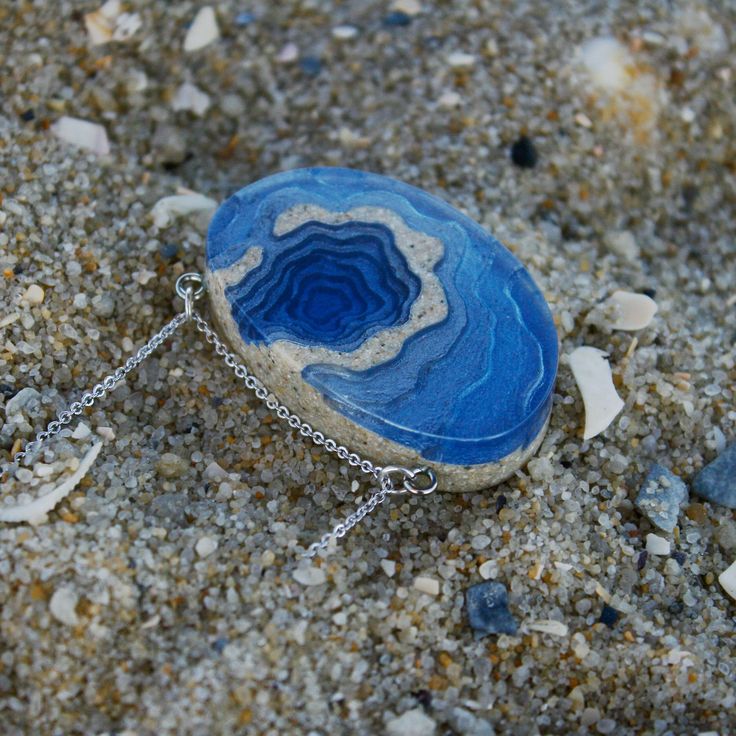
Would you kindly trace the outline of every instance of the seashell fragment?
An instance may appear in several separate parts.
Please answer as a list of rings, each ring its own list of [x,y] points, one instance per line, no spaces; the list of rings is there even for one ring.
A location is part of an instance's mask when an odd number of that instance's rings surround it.
[[[721,585],[730,597],[736,600],[736,561],[727,568],[727,569],[720,574],[718,580]]]
[[[582,346],[573,351],[569,356],[569,363],[585,404],[585,420],[584,439],[588,440],[603,432],[622,410],[624,403],[617,393],[613,383],[611,369],[605,352],[589,346]]]
[[[103,45],[111,41],[125,41],[131,38],[142,26],[142,21],[140,15],[136,13],[122,13],[120,0],[108,0],[99,9],[84,16],[85,25],[87,30],[91,46]]]
[[[191,213],[212,211],[217,207],[217,203],[212,199],[200,194],[192,193],[174,195],[162,198],[153,207],[151,213],[155,225],[160,228],[168,227],[177,218]]]
[[[527,624],[528,629],[542,633],[546,633],[555,636],[567,636],[569,630],[567,625],[561,621],[551,620],[542,620],[531,622]]]
[[[71,492],[86,474],[98,455],[103,443],[98,441],[89,450],[82,459],[76,471],[51,491],[30,502],[13,506],[0,506],[0,521],[13,523],[26,522],[36,525],[46,520],[46,515],[66,496]]]
[[[210,107],[210,97],[196,86],[188,82],[182,84],[176,92],[172,100],[172,109],[175,111],[191,111],[196,115],[201,117]]]
[[[84,149],[89,150],[98,155],[107,155],[110,151],[109,142],[105,128],[101,125],[69,116],[63,116],[51,126],[51,133],[61,140]]]
[[[645,294],[616,290],[603,305],[612,307],[615,311],[617,317],[610,326],[614,329],[629,331],[639,330],[648,326],[651,322],[658,309],[656,302]]]
[[[205,6],[200,9],[194,19],[186,34],[183,47],[185,52],[192,52],[205,47],[219,38],[220,34],[214,10],[211,6]]]

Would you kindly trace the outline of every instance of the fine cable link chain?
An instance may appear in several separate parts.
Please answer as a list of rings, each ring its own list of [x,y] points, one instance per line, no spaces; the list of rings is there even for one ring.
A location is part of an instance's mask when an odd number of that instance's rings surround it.
[[[235,354],[229,350],[216,332],[194,309],[194,304],[206,293],[202,276],[197,273],[184,273],[176,282],[176,294],[185,301],[185,310],[176,316],[121,366],[64,410],[21,451],[17,452],[3,472],[37,450],[44,443],[58,433],[77,416],[104,396],[150,355],[183,324],[191,321],[235,375],[271,411],[302,435],[377,481],[378,488],[364,504],[306,549],[302,556],[311,558],[329,546],[332,541],[342,538],[390,495],[408,494],[422,496],[434,492],[438,485],[435,473],[428,467],[410,469],[399,466],[378,466],[313,428],[278,400],[274,394],[238,360]]]

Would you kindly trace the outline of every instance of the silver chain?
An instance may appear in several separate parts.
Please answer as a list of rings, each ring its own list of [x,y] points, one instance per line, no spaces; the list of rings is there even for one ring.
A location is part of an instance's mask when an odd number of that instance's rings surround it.
[[[64,410],[29,442],[24,448],[13,456],[12,461],[3,471],[38,450],[41,445],[56,435],[77,416],[104,396],[150,355],[184,323],[191,321],[235,375],[270,410],[305,437],[376,480],[378,488],[363,505],[309,547],[302,555],[310,558],[327,548],[332,540],[341,538],[390,495],[401,494],[426,495],[437,490],[437,480],[433,471],[426,467],[410,469],[399,466],[378,466],[318,431],[279,401],[275,395],[237,359],[236,355],[228,349],[214,329],[194,309],[194,303],[204,295],[205,287],[201,274],[185,273],[176,281],[176,293],[185,301],[185,310],[176,316],[121,366]],[[413,483],[418,479],[419,485]]]

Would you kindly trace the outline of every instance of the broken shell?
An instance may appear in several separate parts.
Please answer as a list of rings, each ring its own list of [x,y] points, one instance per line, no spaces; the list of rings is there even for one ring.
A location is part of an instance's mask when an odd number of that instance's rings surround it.
[[[175,111],[190,111],[201,117],[207,110],[210,106],[210,97],[193,84],[186,82],[181,85],[176,92],[172,100],[172,109]]]
[[[216,201],[203,195],[191,192],[191,193],[174,195],[162,198],[153,207],[151,213],[155,225],[160,228],[168,227],[176,218],[195,212],[211,212],[218,206]]]
[[[611,423],[624,407],[624,403],[617,393],[613,384],[611,369],[605,352],[589,346],[582,346],[573,351],[569,356],[569,363],[575,379],[581,393],[585,407],[585,420],[584,439],[588,440],[603,432]]]
[[[110,151],[106,130],[103,126],[73,117],[63,116],[51,126],[51,131],[54,136],[66,142],[100,155],[107,155]]]
[[[629,331],[639,330],[648,326],[651,322],[658,309],[656,302],[645,294],[635,293],[618,290],[605,302],[604,307],[610,306],[615,310],[616,319],[610,326],[614,329]]]
[[[718,580],[721,585],[731,598],[736,599],[736,561],[720,574]]]
[[[82,459],[76,471],[51,491],[30,502],[13,506],[0,506],[0,521],[13,523],[26,522],[36,525],[46,520],[46,515],[66,496],[73,490],[88,471],[98,455],[103,443],[98,441],[88,451]]]
[[[187,32],[184,42],[184,52],[191,52],[203,48],[219,38],[220,34],[214,10],[211,6],[205,6],[199,10]]]
[[[121,3],[117,0],[107,0],[98,10],[85,14],[84,19],[89,38],[90,44],[93,46],[104,44],[112,40],[115,23],[121,11]]]

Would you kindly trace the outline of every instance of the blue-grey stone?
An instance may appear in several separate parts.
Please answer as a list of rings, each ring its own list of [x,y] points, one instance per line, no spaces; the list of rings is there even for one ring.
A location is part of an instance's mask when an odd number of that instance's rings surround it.
[[[736,509],[736,442],[729,446],[713,461],[702,469],[694,478],[692,483],[693,491],[701,497],[713,503],[719,504],[732,509]]]
[[[497,634],[507,634],[514,635],[517,630],[517,623],[508,609],[508,598],[506,588],[502,583],[494,581],[488,581],[471,586],[466,590],[465,597],[467,617],[470,625],[478,635]]]
[[[256,372],[262,366],[266,385],[275,374],[279,398],[306,420],[360,452],[388,455],[394,461],[415,452],[430,464],[452,466],[459,477],[457,491],[487,487],[482,478],[469,478],[473,469],[511,459],[504,467],[505,476],[526,459],[523,454],[541,440],[550,412],[558,358],[558,340],[552,317],[539,289],[519,261],[479,225],[443,201],[409,185],[378,175],[340,167],[292,170],[263,179],[237,192],[218,209],[208,229],[207,274],[215,317],[235,349]],[[397,446],[376,447],[374,435]]]
[[[688,488],[684,481],[665,467],[655,462],[650,469],[640,489],[635,502],[640,511],[656,526],[664,531],[671,532],[677,523],[681,505],[688,500]]]

